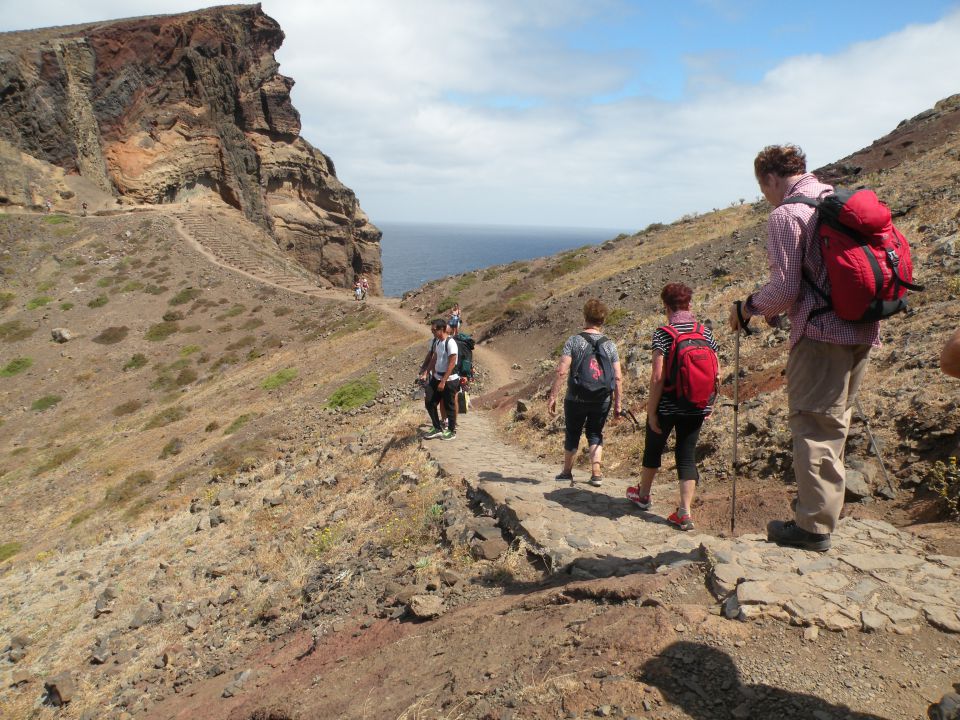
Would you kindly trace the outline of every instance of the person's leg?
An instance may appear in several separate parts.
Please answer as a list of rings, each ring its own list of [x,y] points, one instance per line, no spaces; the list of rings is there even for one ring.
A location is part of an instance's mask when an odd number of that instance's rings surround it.
[[[655,433],[647,421],[646,428],[645,443],[642,462],[641,479],[638,490],[640,496],[649,497],[651,493],[654,478],[662,463],[662,454],[671,431],[673,429],[675,420],[674,416],[660,416],[661,433]]]
[[[452,382],[447,381],[443,393],[443,399],[446,410],[446,415],[448,422],[448,428],[451,435],[456,433],[457,416],[455,407],[456,401],[456,394],[458,386],[458,381]]]
[[[438,389],[438,381],[432,377],[429,380],[425,396],[425,406],[430,417],[433,429],[436,430],[442,429],[442,425],[438,413],[437,406],[440,400],[440,393]]]
[[[603,429],[608,416],[611,404],[609,399],[601,404],[589,404],[586,420],[586,435],[588,442],[591,467],[591,485],[600,486],[602,475]]]
[[[703,416],[682,416],[677,418],[676,427],[676,441],[675,456],[679,485],[679,495],[678,516],[690,515],[691,508],[696,486],[699,480],[699,474],[696,465],[696,447],[703,422]]]
[[[579,403],[567,398],[564,401],[565,437],[564,442],[564,458],[562,471],[557,479],[570,479],[577,449],[587,416],[584,403]]]
[[[794,455],[793,463],[797,484],[796,526],[809,533],[826,536],[835,529],[843,503],[845,476],[843,453],[856,396],[868,362],[869,346],[846,346],[814,341],[804,338],[792,349],[787,367],[787,383],[789,410],[789,424],[793,435]]]

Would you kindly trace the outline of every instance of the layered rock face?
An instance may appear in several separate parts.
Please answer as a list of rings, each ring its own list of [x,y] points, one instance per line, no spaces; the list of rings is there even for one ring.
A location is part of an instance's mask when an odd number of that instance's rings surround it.
[[[338,180],[331,160],[300,137],[300,118],[289,97],[293,80],[279,74],[274,54],[285,38],[278,24],[256,5],[224,7],[184,14],[0,34],[0,137],[23,152],[86,178],[105,191],[142,203],[223,200],[269,230],[281,246],[305,266],[340,287],[351,286],[356,274],[367,273],[375,291],[380,292],[380,231],[370,223],[352,191]],[[0,189],[9,197],[23,196],[22,188],[5,188],[0,178]]]

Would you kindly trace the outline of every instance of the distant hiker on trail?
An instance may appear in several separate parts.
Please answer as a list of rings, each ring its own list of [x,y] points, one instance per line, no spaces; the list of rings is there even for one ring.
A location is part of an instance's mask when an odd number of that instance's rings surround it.
[[[731,307],[728,324],[736,332],[757,314],[773,325],[781,313],[787,313],[791,323],[789,359],[786,368],[789,425],[793,436],[793,463],[798,493],[794,521],[771,521],[768,525],[768,542],[822,552],[829,549],[844,501],[845,474],[843,452],[859,388],[867,366],[871,348],[879,345],[879,321],[853,322],[840,319],[832,309],[825,309],[812,283],[821,288],[830,288],[816,231],[815,209],[806,205],[786,203],[794,195],[817,199],[833,192],[833,188],[806,171],[806,158],[798,146],[786,145],[765,147],[754,160],[755,177],[765,198],[774,206],[767,223],[768,281],[761,289]]]
[[[671,430],[676,430],[675,460],[679,483],[679,501],[677,509],[666,519],[670,524],[684,531],[694,529],[691,506],[699,475],[696,465],[696,447],[703,421],[713,412],[712,404],[719,386],[719,369],[716,357],[718,349],[710,328],[698,323],[690,308],[692,289],[682,283],[670,283],[662,289],[661,296],[668,324],[655,329],[652,340],[653,356],[647,410],[646,436],[640,483],[627,489],[626,495],[636,506],[645,511],[651,508],[651,489],[656,474],[661,465],[661,457]]]
[[[354,295],[356,301],[361,301],[363,292],[361,281],[359,278],[355,280],[354,287]]]
[[[548,411],[555,415],[558,395],[562,385],[566,382],[567,390],[564,402],[565,433],[563,466],[556,479],[573,481],[573,465],[581,434],[585,431],[588,443],[591,466],[590,484],[597,487],[602,484],[602,455],[603,429],[612,405],[617,419],[622,409],[622,375],[616,344],[602,335],[602,327],[608,314],[608,307],[598,299],[591,299],[583,307],[584,331],[569,337],[564,345],[548,401]]]
[[[86,201],[82,202],[82,217],[86,217],[87,215],[88,205]]]
[[[456,397],[459,387],[459,376],[455,370],[457,362],[457,344],[448,334],[446,322],[441,319],[435,319],[431,324],[434,340],[429,354],[421,368],[421,380],[429,380],[426,387],[425,406],[432,422],[432,429],[425,435],[425,439],[440,438],[444,440],[452,440],[456,438],[456,427],[457,417],[455,409]],[[448,428],[444,429],[439,416],[437,407],[441,399],[444,403]]]
[[[960,330],[957,330],[944,345],[941,352],[940,361],[940,365],[941,369],[944,373],[953,377],[960,378]]]
[[[361,275],[360,281],[361,289],[361,299],[366,299],[369,292],[369,283],[368,279],[365,275]]]
[[[456,334],[460,329],[462,323],[461,314],[461,310],[459,304],[455,304],[451,311],[448,324],[452,330],[452,334]]]

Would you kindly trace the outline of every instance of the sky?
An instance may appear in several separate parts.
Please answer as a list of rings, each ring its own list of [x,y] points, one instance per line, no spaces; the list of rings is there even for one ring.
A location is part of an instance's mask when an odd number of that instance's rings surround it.
[[[263,10],[279,22],[287,37],[277,55],[281,72],[297,81],[291,97],[302,118],[302,136],[333,159],[340,179],[353,189],[373,221],[449,222],[607,228],[627,231],[759,197],[751,160],[764,145],[791,142],[805,149],[811,169],[853,153],[943,98],[960,91],[960,0],[853,0],[827,5],[733,0],[413,0],[263,0]],[[179,0],[0,0],[0,31],[186,11],[217,4]]]

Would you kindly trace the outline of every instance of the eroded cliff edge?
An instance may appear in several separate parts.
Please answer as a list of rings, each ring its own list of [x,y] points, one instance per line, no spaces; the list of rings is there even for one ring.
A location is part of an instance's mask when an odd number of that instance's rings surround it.
[[[207,198],[227,203],[270,231],[280,247],[335,286],[348,287],[359,272],[368,274],[376,291],[381,288],[380,231],[371,224],[352,191],[338,180],[332,160],[300,137],[300,118],[289,97],[293,80],[280,74],[274,55],[285,37],[279,25],[256,5],[218,7],[196,12],[0,34],[0,138],[25,153],[90,180],[103,191],[141,203],[165,203]],[[0,192],[14,200],[31,196],[32,188],[15,186],[25,175],[0,179]]]

